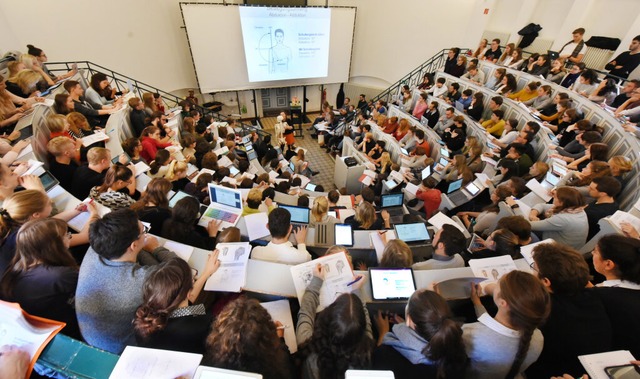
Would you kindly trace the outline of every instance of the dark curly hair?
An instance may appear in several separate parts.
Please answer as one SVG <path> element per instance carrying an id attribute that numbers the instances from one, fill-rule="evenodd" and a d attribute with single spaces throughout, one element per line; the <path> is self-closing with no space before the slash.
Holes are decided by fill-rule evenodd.
<path id="1" fill-rule="evenodd" d="M 247 371 L 262 374 L 264 379 L 287 379 L 292 377 L 289 359 L 289 354 L 285 349 L 281 349 L 281 342 L 277 335 L 275 325 L 269 314 L 256 299 L 251 299 L 243 296 L 226 305 L 214 323 L 212 331 L 207 338 L 205 360 L 207 364 L 228 369 Z"/>
<path id="2" fill-rule="evenodd" d="M 317 357 L 317 365 L 321 379 L 339 379 L 344 378 L 345 371 L 349 368 L 362 369 L 370 366 L 374 342 L 371 337 L 366 334 L 367 322 L 364 307 L 360 299 L 355 294 L 341 294 L 332 304 L 319 314 L 314 325 L 313 335 L 300 349 L 306 357 L 314 353 Z"/>

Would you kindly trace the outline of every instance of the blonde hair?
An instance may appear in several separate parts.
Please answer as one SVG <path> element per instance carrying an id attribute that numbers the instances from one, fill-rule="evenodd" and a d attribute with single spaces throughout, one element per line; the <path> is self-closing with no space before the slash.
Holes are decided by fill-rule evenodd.
<path id="1" fill-rule="evenodd" d="M 178 178 L 177 177 L 179 173 L 186 172 L 188 167 L 186 162 L 181 161 L 177 161 L 173 160 L 169 166 L 167 173 L 165 174 L 165 178 L 171 181 L 177 180 Z"/>
<path id="2" fill-rule="evenodd" d="M 59 136 L 50 140 L 47 144 L 47 151 L 55 157 L 62 155 L 64 151 L 66 145 L 75 145 L 74 141 L 69 138 L 63 136 Z"/>
<path id="3" fill-rule="evenodd" d="M 323 196 L 314 199 L 313 205 L 311 211 L 311 213 L 316 222 L 321 222 L 323 217 L 327 214 L 329 207 L 327 198 Z"/>
<path id="4" fill-rule="evenodd" d="M 34 66 L 38 67 L 38 60 L 35 56 L 28 54 L 22 54 L 19 59 L 19 62 L 23 63 L 26 68 L 27 69 L 32 70 Z"/>
<path id="5" fill-rule="evenodd" d="M 614 167 L 618 169 L 619 176 L 620 175 L 621 175 L 631 171 L 633 167 L 631 161 L 629 160 L 625 157 L 621 155 L 611 157 L 608 162 L 611 169 L 613 170 Z"/>
<path id="6" fill-rule="evenodd" d="M 413 256 L 411 248 L 402 240 L 395 239 L 388 242 L 384 250 L 379 266 L 382 267 L 411 267 L 413 263 Z"/>
<path id="7" fill-rule="evenodd" d="M 18 70 L 19 65 L 21 64 L 24 66 L 25 66 L 22 62 L 16 61 L 12 61 L 8 63 L 7 66 L 9 73 L 9 77 L 14 77 L 20 70 Z"/>
<path id="8" fill-rule="evenodd" d="M 0 235 L 4 237 L 11 231 L 12 227 L 21 225 L 28 221 L 35 213 L 42 212 L 51 201 L 44 192 L 37 190 L 24 190 L 13 194 L 8 198 L 4 200 L 0 213 Z"/>
<path id="9" fill-rule="evenodd" d="M 376 219 L 375 209 L 372 204 L 368 203 L 369 202 L 364 201 L 357 207 L 355 213 L 354 218 L 360 225 L 362 229 L 369 229 L 374 223 Z"/>
<path id="10" fill-rule="evenodd" d="M 110 154 L 108 149 L 100 147 L 92 147 L 87 153 L 87 161 L 91 164 L 98 164 L 103 160 L 109 160 L 110 158 Z"/>
<path id="11" fill-rule="evenodd" d="M 389 153 L 389 152 L 386 152 L 386 151 L 381 154 L 380 161 L 381 170 L 380 173 L 383 174 L 386 172 L 389 166 L 388 163 L 391 163 L 391 157 Z"/>
<path id="12" fill-rule="evenodd" d="M 21 90 L 24 94 L 29 95 L 37 90 L 37 84 L 43 80 L 42 76 L 38 73 L 32 70 L 26 69 L 17 73 L 15 77 L 11 79 L 19 86 Z"/>
<path id="13" fill-rule="evenodd" d="M 57 114 L 50 114 L 47 118 L 47 126 L 50 132 L 53 133 L 63 132 L 65 128 L 65 123 L 67 122 L 65 116 Z"/>
<path id="14" fill-rule="evenodd" d="M 149 92 L 143 93 L 142 100 L 146 108 L 150 108 L 153 112 L 157 111 L 157 107 L 155 103 L 153 94 Z"/>
<path id="15" fill-rule="evenodd" d="M 70 127 L 74 132 L 83 131 L 91 131 L 91 128 L 87 119 L 84 115 L 78 112 L 70 112 L 66 117 Z"/>

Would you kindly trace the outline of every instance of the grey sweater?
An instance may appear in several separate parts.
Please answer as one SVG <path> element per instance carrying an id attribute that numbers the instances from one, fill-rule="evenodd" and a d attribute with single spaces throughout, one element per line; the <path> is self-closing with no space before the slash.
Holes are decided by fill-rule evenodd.
<path id="1" fill-rule="evenodd" d="M 132 323 L 136 310 L 142 303 L 143 284 L 147 275 L 153 270 L 153 266 L 142 266 L 137 263 L 110 261 L 99 256 L 93 249 L 89 248 L 80 267 L 76 296 L 76 312 L 82 336 L 91 345 L 119 355 L 127 345 L 136 345 Z M 163 262 L 176 257 L 174 253 L 162 247 L 158 247 L 152 254 L 158 261 Z M 142 262 L 154 262 L 149 253 L 141 251 L 138 258 Z"/>
<path id="2" fill-rule="evenodd" d="M 296 339 L 299 346 L 308 340 L 312 337 L 316 315 L 316 311 L 320 301 L 320 290 L 324 280 L 314 276 L 311 282 L 304 293 L 300 307 L 296 329 Z M 303 365 L 303 379 L 321 379 L 319 369 L 317 365 L 317 358 L 315 354 L 307 357 Z M 369 314 L 365 304 L 363 304 L 366 322 L 366 333 L 373 341 L 373 336 L 371 327 Z"/>
<path id="3" fill-rule="evenodd" d="M 520 337 L 520 333 L 501 324 L 490 316 L 483 307 L 479 305 L 476 309 L 476 313 L 480 315 L 477 322 L 463 325 L 463 338 L 467 354 L 470 360 L 470 365 L 466 377 L 476 379 L 485 379 L 504 378 L 510 369 L 517 351 Z M 537 328 L 533 334 L 528 351 L 520 368 L 520 373 L 524 372 L 529 365 L 536 361 L 542 350 L 544 338 L 541 332 Z M 522 378 L 521 373 L 515 378 Z"/>
<path id="4" fill-rule="evenodd" d="M 586 242 L 589 227 L 587 215 L 583 210 L 575 213 L 562 212 L 540 221 L 530 221 L 532 231 L 537 231 L 542 232 L 542 240 L 550 238 L 559 243 L 565 244 L 577 249 L 581 249 Z M 540 215 L 544 214 L 548 210 L 554 206 L 551 204 L 538 204 L 531 208 L 537 210 Z M 528 219 L 528 215 L 523 215 L 519 208 L 516 208 L 516 213 Z"/>

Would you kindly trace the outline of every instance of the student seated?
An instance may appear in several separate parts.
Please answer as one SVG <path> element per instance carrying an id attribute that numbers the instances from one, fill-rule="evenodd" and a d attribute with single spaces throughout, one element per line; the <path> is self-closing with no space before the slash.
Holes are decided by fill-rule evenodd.
<path id="1" fill-rule="evenodd" d="M 162 229 L 161 236 L 167 239 L 203 249 L 212 250 L 216 244 L 216 238 L 222 220 L 210 220 L 206 228 L 197 224 L 200 216 L 200 204 L 197 199 L 187 196 L 178 201 L 173 207 L 171 217 L 164 222 Z"/>
<path id="2" fill-rule="evenodd" d="M 407 268 L 412 266 L 413 262 L 413 254 L 410 247 L 402 240 L 394 239 L 387 242 L 386 237 L 383 233 L 381 237 L 385 245 L 383 253 L 379 263 L 378 267 L 393 268 Z"/>
<path id="3" fill-rule="evenodd" d="M 302 368 L 303 377 L 316 379 L 342 377 L 347 369 L 367 369 L 371 364 L 371 355 L 374 344 L 370 318 L 366 307 L 358 296 L 352 293 L 340 295 L 333 303 L 317 315 L 317 310 L 319 303 L 319 293 L 325 279 L 326 274 L 322 265 L 318 265 L 314 268 L 312 281 L 307 287 L 302 299 L 296 327 L 296 338 L 303 361 Z"/>
<path id="4" fill-rule="evenodd" d="M 269 314 L 256 299 L 251 299 L 243 296 L 226 305 L 213 324 L 206 341 L 206 351 L 203 364 L 226 369 L 237 370 L 258 373 L 265 379 L 290 379 L 295 377 L 289 352 L 283 340 L 284 329 L 279 321 L 274 322 Z"/>
<path id="5" fill-rule="evenodd" d="M 76 339 L 82 340 L 79 329 L 74 306 L 74 300 L 78 278 L 78 266 L 69 251 L 70 235 L 67 231 L 67 226 L 65 222 L 58 219 L 48 218 L 28 221 L 21 227 L 16 236 L 16 254 L 0 282 L 0 298 L 6 301 L 19 303 L 22 309 L 32 315 L 64 322 L 67 324 L 61 333 Z"/>
<path id="6" fill-rule="evenodd" d="M 465 263 L 463 257 L 459 254 L 464 251 L 466 247 L 466 239 L 463 233 L 456 227 L 452 225 L 445 224 L 442 228 L 437 231 L 433 238 L 432 243 L 434 250 L 432 258 L 426 261 L 414 263 L 412 267 L 416 270 L 426 270 L 464 267 Z"/>
<path id="7" fill-rule="evenodd" d="M 551 312 L 546 322 L 540 329 L 544 337 L 544 346 L 539 359 L 527 371 L 527 377 L 540 378 L 549 377 L 559 373 L 580 374 L 584 371 L 577 357 L 581 355 L 612 351 L 612 332 L 611 325 L 603 304 L 591 289 L 585 288 L 589 281 L 589 268 L 584 258 L 575 250 L 559 243 L 538 244 L 533 250 L 534 270 L 542 284 L 547 288 L 551 298 Z"/>
<path id="8" fill-rule="evenodd" d="M 94 147 L 89 150 L 87 154 L 88 163 L 77 168 L 73 176 L 71 187 L 71 194 L 78 199 L 82 200 L 87 198 L 92 188 L 103 184 L 106 172 L 111 166 L 111 154 L 109 150 L 104 148 Z"/>
<path id="9" fill-rule="evenodd" d="M 90 247 L 81 265 L 76 294 L 76 311 L 82 335 L 89 344 L 119 355 L 127 345 L 135 344 L 134 331 L 132 323 L 137 309 L 143 302 L 143 287 L 145 279 L 154 269 L 153 265 L 177 257 L 174 253 L 160 246 L 156 238 L 147 234 L 147 229 L 139 222 L 136 213 L 129 209 L 122 209 L 107 214 L 92 224 L 89 233 Z M 141 266 L 138 261 L 146 265 Z"/>
<path id="10" fill-rule="evenodd" d="M 468 361 L 462 337 L 462 330 L 459 324 L 453 319 L 453 315 L 445 299 L 437 293 L 427 290 L 418 290 L 411 295 L 405 310 L 405 320 L 397 316 L 391 332 L 389 328 L 389 319 L 379 312 L 375 320 L 378 333 L 378 346 L 373 353 L 373 370 L 392 370 L 396 378 L 416 378 L 420 377 L 433 378 L 439 377 L 446 378 L 460 378 L 464 376 Z"/>
<path id="11" fill-rule="evenodd" d="M 353 230 L 379 230 L 391 228 L 390 223 L 390 214 L 386 211 L 382 211 L 379 217 L 376 213 L 375 207 L 369 201 L 364 201 L 355 208 L 355 215 L 347 217 L 344 221 L 344 223 L 352 225 Z"/>
<path id="12" fill-rule="evenodd" d="M 194 275 L 187 262 L 179 258 L 173 259 L 159 265 L 157 269 L 146 278 L 143 289 L 143 303 L 137 310 L 133 323 L 138 344 L 144 347 L 204 354 L 205 350 L 205 342 L 210 330 L 213 318 L 211 314 L 207 314 L 204 304 L 189 305 L 195 303 L 206 282 L 217 270 L 220 266 L 219 254 L 216 250 L 209 255 L 202 273 Z"/>
<path id="13" fill-rule="evenodd" d="M 320 224 L 330 224 L 339 223 L 339 220 L 335 217 L 328 215 L 329 207 L 329 202 L 325 196 L 315 197 L 311 210 L 310 217 L 310 226 L 314 226 Z"/>
<path id="14" fill-rule="evenodd" d="M 427 220 L 438 211 L 442 199 L 440 190 L 436 189 L 437 182 L 434 178 L 428 177 L 423 179 L 419 188 L 416 192 L 416 198 L 423 201 L 424 211 Z"/>
<path id="15" fill-rule="evenodd" d="M 263 191 L 265 187 L 261 188 L 252 188 L 248 193 L 246 201 L 246 205 L 243 209 L 242 216 L 263 212 L 259 209 L 263 202 Z M 264 199 L 264 203 L 267 208 L 268 212 L 270 212 L 275 209 L 275 205 L 271 199 L 267 197 Z"/>
<path id="16" fill-rule="evenodd" d="M 58 180 L 60 184 L 65 190 L 70 191 L 72 187 L 73 177 L 78 167 L 78 165 L 75 160 L 78 151 L 74 142 L 74 141 L 66 137 L 56 137 L 47 142 L 47 151 L 54 157 L 49 163 L 49 170 L 54 177 Z"/>
<path id="17" fill-rule="evenodd" d="M 139 200 L 132 204 L 130 208 L 138 214 L 140 221 L 150 223 L 150 233 L 156 235 L 160 235 L 164 221 L 171 217 L 171 212 L 167 195 L 171 189 L 171 183 L 167 180 L 163 178 L 156 178 L 151 180 Z"/>
<path id="18" fill-rule="evenodd" d="M 472 285 L 471 298 L 476 310 L 477 322 L 463 325 L 463 337 L 470 364 L 466 377 L 480 379 L 509 378 L 522 377 L 522 373 L 538 358 L 543 347 L 543 336 L 538 327 L 543 324 L 550 312 L 550 300 L 548 292 L 536 277 L 523 271 L 512 271 L 500 278 L 497 284 L 489 284 L 483 292 L 492 295 L 498 310 L 496 315 L 491 317 L 482 304 L 478 295 L 480 290 L 478 285 Z M 533 376 L 538 379 L 544 376 Z"/>
<path id="19" fill-rule="evenodd" d="M 596 271 L 605 277 L 605 281 L 596 285 L 595 293 L 602 301 L 611 323 L 613 333 L 612 350 L 630 350 L 635 357 L 640 356 L 640 340 L 636 337 L 640 334 L 640 329 L 637 318 L 640 313 L 640 241 L 636 239 L 619 235 L 606 235 L 599 240 L 593 252 L 593 264 Z"/>
<path id="20" fill-rule="evenodd" d="M 139 197 L 139 192 L 136 196 L 136 183 L 133 170 L 135 170 L 132 164 L 128 167 L 118 164 L 111 167 L 106 173 L 104 182 L 99 186 L 93 187 L 89 194 L 91 198 L 104 206 L 113 210 L 130 207 L 136 200 L 131 196 Z"/>
<path id="21" fill-rule="evenodd" d="M 251 253 L 251 259 L 261 260 L 289 264 L 293 265 L 306 262 L 311 260 L 311 256 L 306 249 L 306 243 L 307 227 L 299 227 L 294 233 L 295 239 L 297 243 L 297 248 L 289 241 L 289 237 L 294 227 L 290 224 L 291 216 L 288 210 L 280 208 L 276 208 L 269 213 L 267 226 L 271 235 L 271 241 L 265 246 L 256 246 Z"/>

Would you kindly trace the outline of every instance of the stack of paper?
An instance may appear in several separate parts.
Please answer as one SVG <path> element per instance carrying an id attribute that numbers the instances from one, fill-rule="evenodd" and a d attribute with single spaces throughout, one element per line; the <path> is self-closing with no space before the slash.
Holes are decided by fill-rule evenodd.
<path id="1" fill-rule="evenodd" d="M 291 272 L 298 299 L 301 302 L 307 287 L 312 282 L 314 269 L 318 264 L 322 265 L 325 275 L 325 279 L 320 291 L 320 302 L 317 311 L 319 312 L 334 302 L 337 297 L 344 293 L 350 293 L 352 288 L 346 285 L 354 280 L 354 276 L 353 272 L 344 252 L 335 254 L 327 255 L 309 262 L 304 263 L 291 267 Z"/>
<path id="2" fill-rule="evenodd" d="M 475 277 L 481 277 L 493 280 L 498 280 L 507 273 L 517 269 L 516 265 L 511 257 L 507 255 L 508 256 L 503 256 L 479 259 L 472 259 L 469 261 L 469 265 Z"/>
<path id="3" fill-rule="evenodd" d="M 270 235 L 270 232 L 267 227 L 268 220 L 268 216 L 266 212 L 257 213 L 244 216 L 245 223 L 248 234 L 249 240 L 252 241 L 260 239 Z"/>
<path id="4" fill-rule="evenodd" d="M 526 186 L 530 189 L 538 196 L 544 200 L 544 202 L 549 202 L 552 198 L 553 197 L 549 194 L 549 190 L 545 188 L 535 179 L 531 179 L 530 181 L 526 183 Z"/>
<path id="5" fill-rule="evenodd" d="M 247 264 L 251 249 L 250 242 L 240 242 L 238 243 L 221 243 L 217 244 L 216 249 L 220 251 L 218 258 L 221 262 L 220 268 L 207 280 L 204 289 L 208 291 L 240 292 L 246 281 Z"/>
<path id="6" fill-rule="evenodd" d="M 436 229 L 440 229 L 446 224 L 452 225 L 459 229 L 461 232 L 465 233 L 465 229 L 459 224 L 455 221 L 447 216 L 443 213 L 439 212 L 433 216 L 428 220 L 429 224 L 433 225 Z"/>
<path id="7" fill-rule="evenodd" d="M 581 363 L 589 375 L 590 379 L 609 379 L 610 377 L 606 374 L 605 369 L 606 367 L 622 365 L 626 365 L 635 359 L 629 351 L 625 350 L 621 350 L 619 351 L 614 351 L 602 353 L 578 356 Z M 637 372 L 636 375 L 630 377 L 637 377 Z"/>
<path id="8" fill-rule="evenodd" d="M 192 378 L 194 375 L 202 359 L 203 355 L 183 352 L 127 346 L 120 357 L 109 378 L 111 379 L 130 378 L 145 379 L 168 378 Z"/>
<path id="9" fill-rule="evenodd" d="M 284 329 L 284 339 L 290 353 L 292 354 L 296 353 L 298 348 L 295 333 L 295 327 L 291 313 L 290 304 L 288 299 L 261 303 L 262 306 L 267 310 L 274 322 L 279 321 Z"/>

